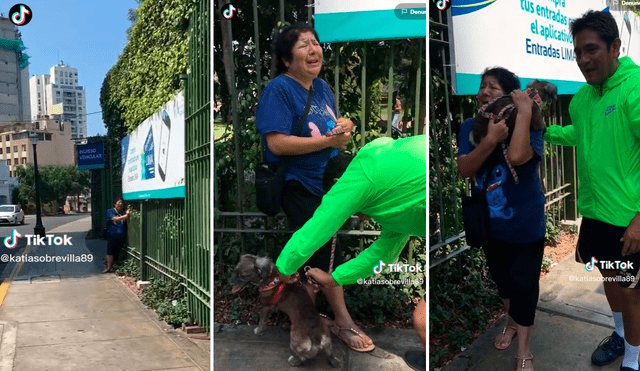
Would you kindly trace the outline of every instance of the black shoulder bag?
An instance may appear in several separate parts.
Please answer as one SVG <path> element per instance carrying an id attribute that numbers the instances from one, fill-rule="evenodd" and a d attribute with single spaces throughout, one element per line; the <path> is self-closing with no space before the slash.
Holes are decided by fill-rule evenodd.
<path id="1" fill-rule="evenodd" d="M 273 216 L 280 212 L 283 189 L 285 181 L 285 171 L 290 161 L 290 157 L 286 155 L 280 163 L 274 163 L 264 162 L 259 164 L 256 169 L 255 176 L 256 203 L 259 210 L 269 216 Z M 309 111 L 313 96 L 313 83 L 311 86 L 306 104 L 296 130 L 296 136 L 300 136 L 303 124 L 305 121 Z"/>
<path id="2" fill-rule="evenodd" d="M 491 233 L 490 217 L 488 205 L 486 197 L 486 187 L 483 187 L 482 191 L 471 196 L 463 196 L 462 199 L 463 219 L 466 241 L 469 246 L 474 247 L 482 247 L 488 240 Z"/>

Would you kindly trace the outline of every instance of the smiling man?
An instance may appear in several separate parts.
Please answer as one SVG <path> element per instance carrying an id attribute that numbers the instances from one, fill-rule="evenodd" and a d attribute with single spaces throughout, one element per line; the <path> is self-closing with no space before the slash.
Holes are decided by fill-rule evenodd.
<path id="1" fill-rule="evenodd" d="M 604 339 L 592 354 L 592 364 L 603 365 L 613 363 L 619 356 L 625 354 L 620 371 L 638 370 L 638 354 L 640 350 L 640 288 L 638 273 L 640 261 L 640 69 L 628 56 L 618 59 L 621 41 L 618 32 L 618 27 L 612 15 L 607 12 L 589 11 L 571 24 L 570 29 L 574 40 L 576 60 L 587 84 L 581 87 L 573 98 L 569 108 L 572 124 L 565 127 L 551 125 L 543 138 L 553 144 L 576 146 L 579 183 L 578 208 L 583 217 L 576 252 L 576 260 L 583 264 L 594 258 L 602 263 L 597 266 L 604 277 L 632 278 L 633 282 L 612 281 L 604 283 L 606 297 L 612 311 L 616 329 L 611 336 Z M 620 271 L 608 268 L 602 261 L 632 263 L 634 270 Z"/>

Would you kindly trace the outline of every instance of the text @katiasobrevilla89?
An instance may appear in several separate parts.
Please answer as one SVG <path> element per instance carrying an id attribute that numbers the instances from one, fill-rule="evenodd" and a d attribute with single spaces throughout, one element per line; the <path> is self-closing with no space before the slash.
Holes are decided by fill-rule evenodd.
<path id="1" fill-rule="evenodd" d="M 569 282 L 633 282 L 636 278 L 633 276 L 617 276 L 613 277 L 595 276 L 579 276 L 569 275 Z"/>
<path id="2" fill-rule="evenodd" d="M 360 285 L 417 285 L 415 284 L 423 285 L 425 280 L 421 279 L 401 279 L 403 280 L 397 279 L 360 279 L 356 282 Z"/>

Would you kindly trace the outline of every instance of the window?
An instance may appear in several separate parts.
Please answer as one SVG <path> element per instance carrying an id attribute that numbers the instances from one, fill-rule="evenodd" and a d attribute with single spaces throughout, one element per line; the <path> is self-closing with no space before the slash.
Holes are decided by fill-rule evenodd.
<path id="1" fill-rule="evenodd" d="M 27 163 L 27 159 L 26 157 L 22 157 L 21 160 L 21 164 L 25 164 Z"/>
<path id="2" fill-rule="evenodd" d="M 15 158 L 14 161 L 14 165 L 18 165 L 18 160 L 19 162 L 18 158 Z"/>
<path id="3" fill-rule="evenodd" d="M 6 153 L 9 154 L 10 152 L 10 147 L 6 147 Z"/>
<path id="4" fill-rule="evenodd" d="M 60 91 L 56 91 L 56 95 L 60 95 Z"/>
<path id="5" fill-rule="evenodd" d="M 40 79 L 37 79 L 37 84 L 40 84 Z"/>
<path id="6" fill-rule="evenodd" d="M 0 154 L 4 153 L 3 152 L 2 148 L 0 148 Z"/>
<path id="7" fill-rule="evenodd" d="M 25 152 L 26 150 L 26 144 L 22 144 L 22 152 Z"/>
<path id="8" fill-rule="evenodd" d="M 16 144 L 14 147 L 14 152 L 18 152 L 18 147 Z"/>
<path id="9" fill-rule="evenodd" d="M 38 93 L 38 98 L 41 98 L 41 93 Z"/>
<path id="10" fill-rule="evenodd" d="M 46 134 L 45 135 L 45 140 L 47 141 L 51 141 L 52 139 L 52 134 L 48 133 Z"/>
<path id="11" fill-rule="evenodd" d="M 10 177 L 13 177 L 13 173 L 14 172 L 10 171 Z"/>
<path id="12" fill-rule="evenodd" d="M 7 160 L 7 165 L 10 166 L 11 164 L 11 159 L 7 159 L 6 162 Z"/>
<path id="13" fill-rule="evenodd" d="M 10 136 L 8 135 L 6 135 L 5 138 L 6 141 L 9 141 L 10 140 Z"/>

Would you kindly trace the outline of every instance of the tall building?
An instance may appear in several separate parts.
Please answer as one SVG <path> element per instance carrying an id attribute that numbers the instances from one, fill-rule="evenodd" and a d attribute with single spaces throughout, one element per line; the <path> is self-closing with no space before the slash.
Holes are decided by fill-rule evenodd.
<path id="1" fill-rule="evenodd" d="M 37 120 L 47 116 L 61 120 L 70 124 L 71 134 L 72 138 L 79 138 L 87 136 L 86 106 L 86 96 L 84 87 L 78 85 L 78 70 L 61 62 L 61 63 L 50 68 L 50 74 L 32 76 L 30 80 L 31 102 L 31 120 Z"/>
<path id="2" fill-rule="evenodd" d="M 30 111 L 28 78 L 29 74 L 28 67 L 28 57 L 23 51 L 25 48 L 21 38 L 21 34 L 15 25 L 6 17 L 0 17 L 0 127 L 9 123 L 24 121 L 30 121 L 31 115 Z"/>

